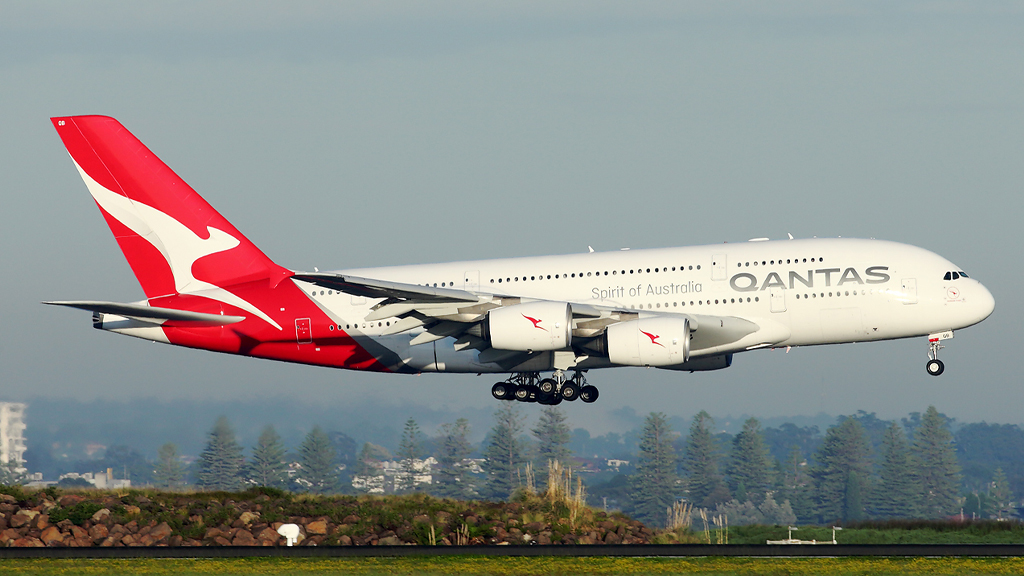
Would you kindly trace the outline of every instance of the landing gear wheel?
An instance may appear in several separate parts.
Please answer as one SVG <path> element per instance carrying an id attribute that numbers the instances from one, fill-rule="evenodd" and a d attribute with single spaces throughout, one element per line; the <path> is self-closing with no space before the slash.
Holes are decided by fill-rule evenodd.
<path id="1" fill-rule="evenodd" d="M 943 362 L 937 359 L 933 359 L 928 361 L 926 365 L 926 370 L 928 374 L 933 376 L 937 376 L 941 375 L 944 371 L 944 366 Z"/>
<path id="2" fill-rule="evenodd" d="M 521 402 L 528 402 L 530 399 L 531 391 L 529 387 L 525 386 L 517 386 L 513 394 L 515 399 Z"/>
<path id="3" fill-rule="evenodd" d="M 505 382 L 498 382 L 492 386 L 491 392 L 493 397 L 498 400 L 503 400 L 512 399 L 513 395 L 513 390 L 509 383 Z"/>
<path id="4" fill-rule="evenodd" d="M 599 396 L 599 392 L 597 388 L 591 385 L 585 385 L 580 391 L 579 397 L 583 402 L 588 403 L 592 403 L 596 401 Z"/>
<path id="5" fill-rule="evenodd" d="M 557 388 L 557 382 L 553 379 L 548 378 L 548 379 L 541 380 L 538 386 L 539 391 L 544 394 L 547 395 L 553 394 Z"/>
<path id="6" fill-rule="evenodd" d="M 580 396 L 580 389 L 575 384 L 570 381 L 566 381 L 559 392 L 559 396 L 566 401 L 574 401 Z"/>

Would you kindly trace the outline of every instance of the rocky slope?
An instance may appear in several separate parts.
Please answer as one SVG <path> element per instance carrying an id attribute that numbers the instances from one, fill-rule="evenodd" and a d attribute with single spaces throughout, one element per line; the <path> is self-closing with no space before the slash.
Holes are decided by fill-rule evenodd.
<path id="1" fill-rule="evenodd" d="M 531 495 L 506 503 L 453 501 L 418 495 L 392 497 L 306 496 L 265 489 L 236 493 L 191 493 L 135 491 L 121 493 L 90 491 L 66 493 L 51 489 L 35 492 L 7 489 L 0 496 L 0 546 L 278 546 L 286 544 L 276 530 L 285 522 L 300 526 L 299 545 L 444 545 L 477 544 L 514 545 L 649 543 L 654 535 L 650 529 L 624 516 L 586 508 L 577 508 Z"/>

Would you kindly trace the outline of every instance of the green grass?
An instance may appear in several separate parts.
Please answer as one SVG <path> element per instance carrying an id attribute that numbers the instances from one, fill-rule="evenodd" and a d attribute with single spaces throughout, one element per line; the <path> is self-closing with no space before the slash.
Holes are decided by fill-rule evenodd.
<path id="1" fill-rule="evenodd" d="M 922 558 L 726 558 L 715 557 L 675 559 L 653 558 L 614 558 L 604 557 L 574 558 L 434 557 L 427 558 L 257 559 L 174 559 L 73 560 L 55 559 L 33 560 L 6 560 L 0 563 L 0 574 L 16 574 L 20 576 L 51 575 L 159 575 L 188 576 L 199 575 L 254 576 L 269 575 L 322 576 L 335 574 L 380 575 L 544 575 L 688 574 L 762 576 L 807 574 L 836 576 L 859 575 L 945 575 L 1024 574 L 1024 559 Z"/>

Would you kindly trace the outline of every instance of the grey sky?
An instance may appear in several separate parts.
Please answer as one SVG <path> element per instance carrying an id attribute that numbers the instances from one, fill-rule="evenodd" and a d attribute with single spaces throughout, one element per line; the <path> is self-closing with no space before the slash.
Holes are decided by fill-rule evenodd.
<path id="1" fill-rule="evenodd" d="M 727 371 L 690 375 L 638 368 L 592 372 L 603 393 L 598 405 L 569 405 L 573 422 L 602 432 L 612 410 L 626 403 L 641 412 L 777 415 L 874 411 L 891 418 L 932 405 L 962 420 L 1024 422 L 1019 341 L 1024 157 L 1024 7 L 1018 3 L 773 3 L 770 11 L 761 3 L 522 3 L 500 6 L 472 2 L 354 3 L 30 3 L 0 3 L 0 173 L 5 177 L 0 235 L 4 290 L 0 305 L 0 397 L 22 399 L 34 396 L 200 398 L 216 401 L 286 394 L 315 403 L 405 402 L 486 408 L 493 377 L 372 375 L 267 362 L 163 346 L 93 331 L 87 314 L 39 306 L 44 299 L 138 300 L 142 293 L 47 118 L 65 114 L 114 115 L 271 257 L 292 269 L 320 269 L 526 255 L 742 241 L 755 237 L 859 236 L 883 238 L 923 246 L 949 258 L 991 288 L 998 305 L 990 320 L 958 334 L 942 354 L 948 370 L 940 379 L 925 375 L 925 339 L 741 354 Z"/>

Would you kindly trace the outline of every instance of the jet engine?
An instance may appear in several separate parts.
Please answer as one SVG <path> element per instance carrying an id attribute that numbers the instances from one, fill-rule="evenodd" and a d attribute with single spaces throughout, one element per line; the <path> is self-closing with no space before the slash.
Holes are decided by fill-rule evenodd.
<path id="1" fill-rule="evenodd" d="M 690 345 L 690 330 L 688 318 L 656 317 L 637 319 L 608 326 L 605 336 L 606 340 L 605 347 L 610 361 L 615 364 L 631 366 L 668 366 L 681 364 L 689 359 Z"/>
<path id="2" fill-rule="evenodd" d="M 571 345 L 572 315 L 570 305 L 564 302 L 531 302 L 493 309 L 488 312 L 487 325 L 488 338 L 493 348 L 503 350 L 528 351 L 548 351 L 565 349 Z"/>

